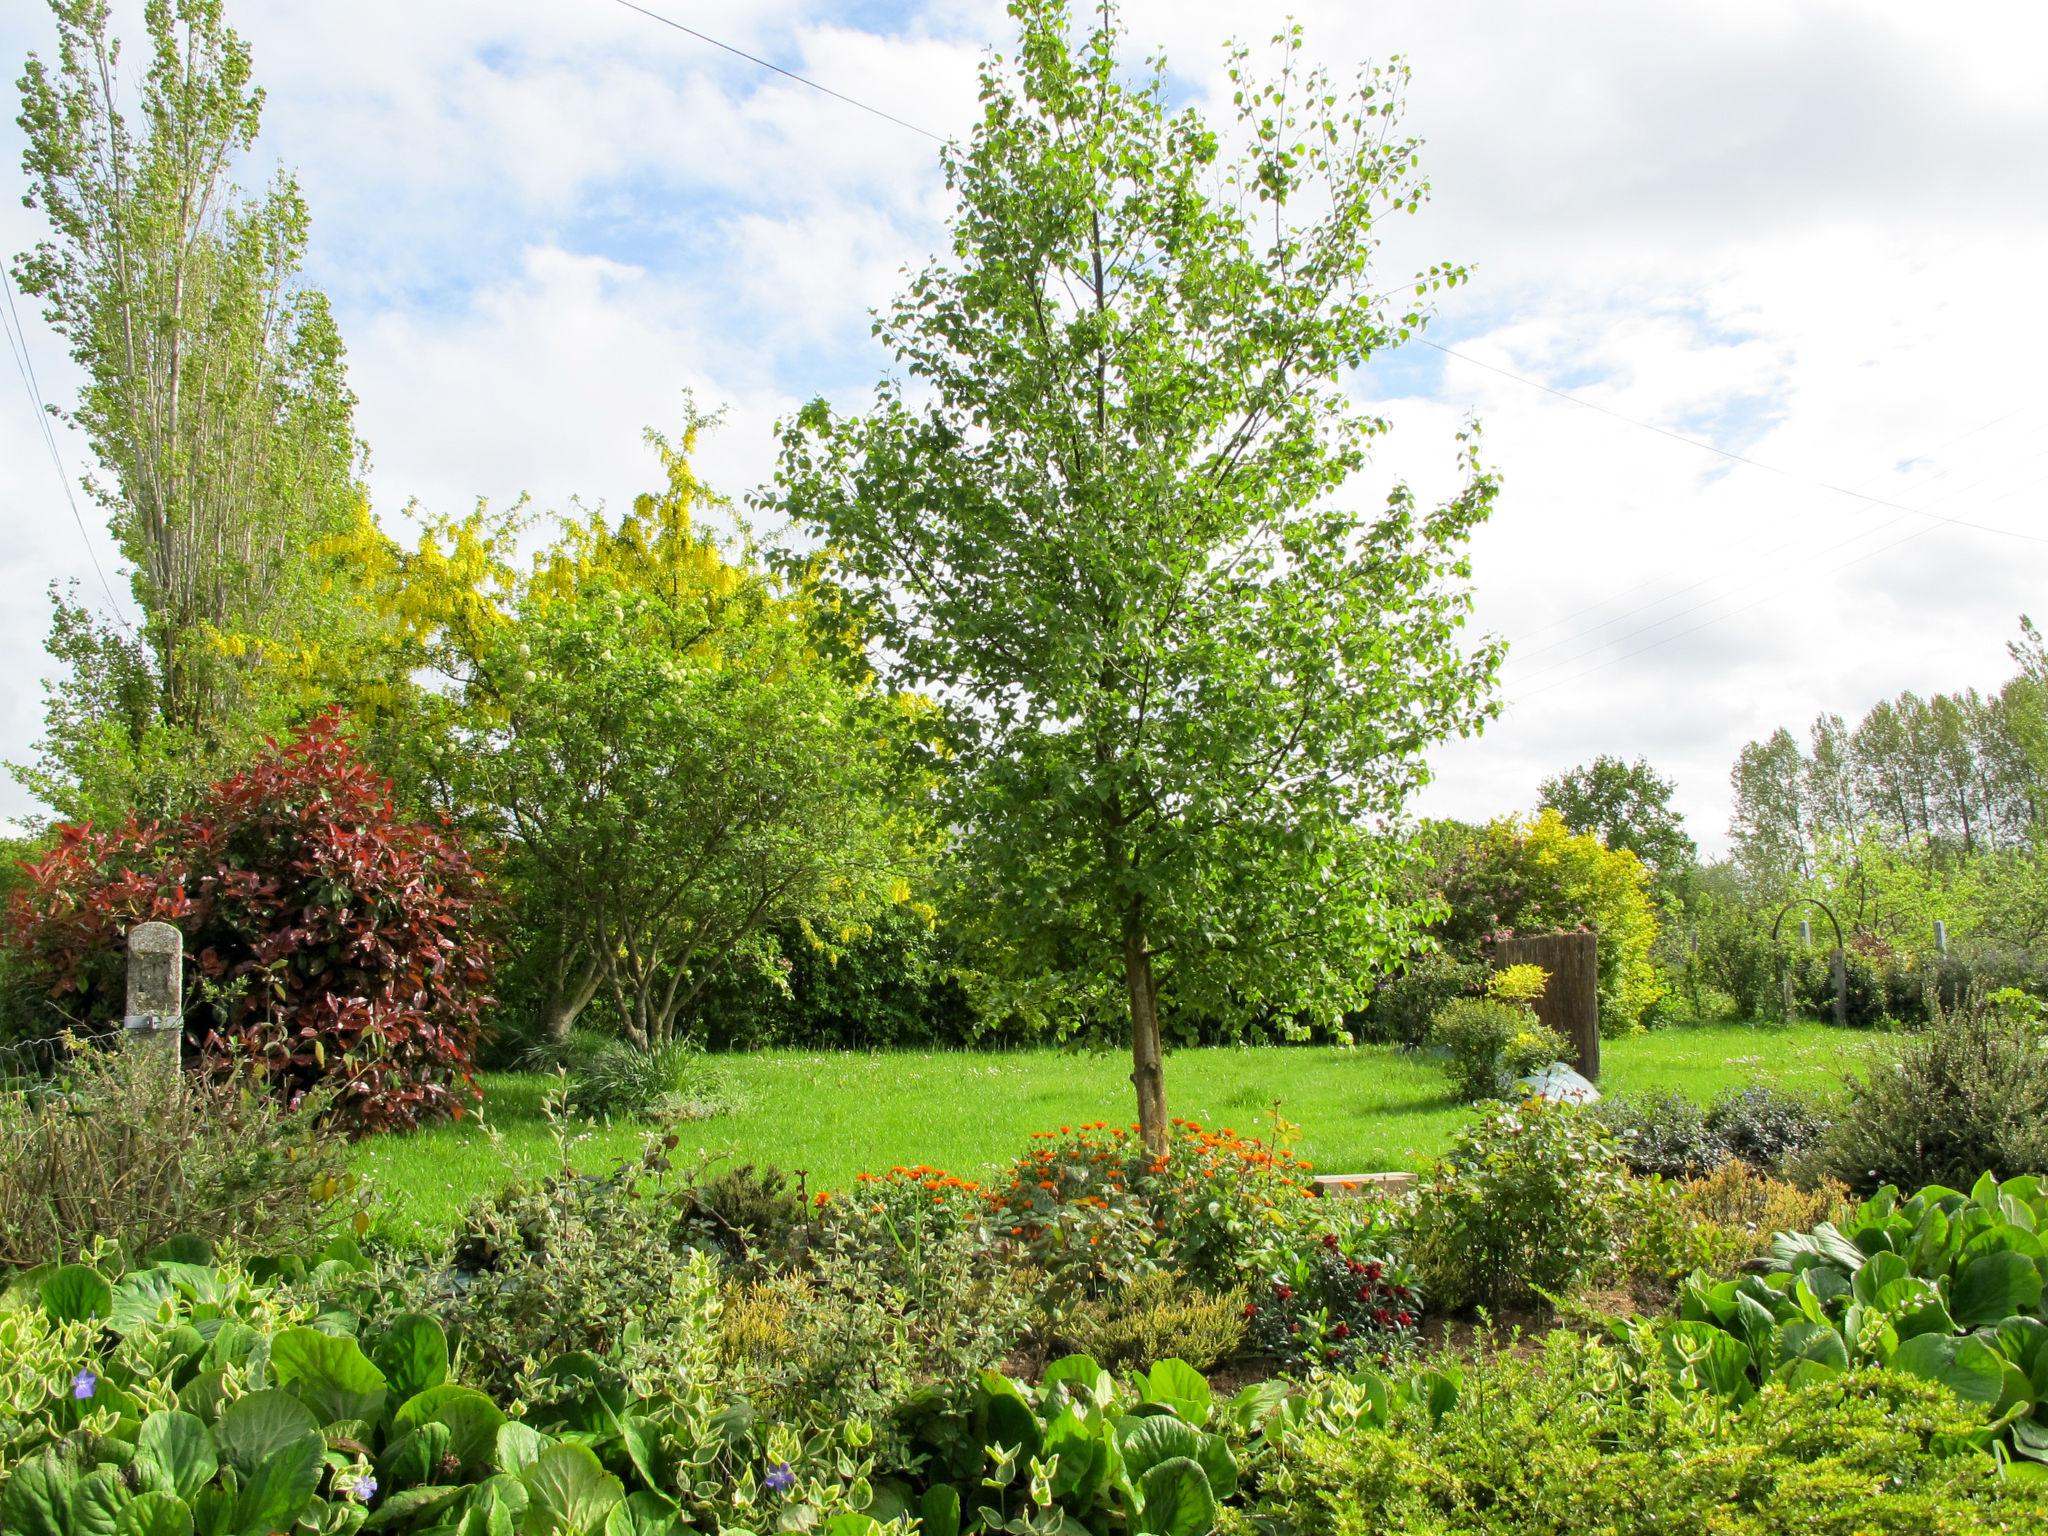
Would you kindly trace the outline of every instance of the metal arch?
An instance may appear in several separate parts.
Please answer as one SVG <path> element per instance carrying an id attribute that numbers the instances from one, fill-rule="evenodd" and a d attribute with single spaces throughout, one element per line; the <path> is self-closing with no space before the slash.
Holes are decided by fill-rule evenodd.
<path id="1" fill-rule="evenodd" d="M 1774 922 L 1771 934 L 1773 945 L 1777 943 L 1784 917 L 1794 910 L 1809 907 L 1818 907 L 1829 919 L 1834 931 L 1838 950 L 1845 948 L 1845 941 L 1841 924 L 1826 902 L 1817 897 L 1809 896 L 1787 903 L 1781 910 Z"/>

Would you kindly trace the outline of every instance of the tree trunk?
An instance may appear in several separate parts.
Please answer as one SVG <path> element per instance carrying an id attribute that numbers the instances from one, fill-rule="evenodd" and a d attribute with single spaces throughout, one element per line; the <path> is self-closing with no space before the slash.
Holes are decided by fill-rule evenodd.
<path id="1" fill-rule="evenodd" d="M 1155 1157 L 1167 1154 L 1167 1124 L 1163 1082 L 1162 1047 L 1152 957 L 1140 909 L 1135 902 L 1125 915 L 1123 939 L 1124 964 L 1130 1012 L 1134 1069 L 1131 1076 L 1137 1095 L 1141 1136 L 1147 1151 Z"/>

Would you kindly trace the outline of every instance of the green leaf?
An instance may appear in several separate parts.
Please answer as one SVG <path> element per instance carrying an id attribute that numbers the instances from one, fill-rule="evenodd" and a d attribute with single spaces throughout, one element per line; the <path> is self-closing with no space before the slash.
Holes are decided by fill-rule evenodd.
<path id="1" fill-rule="evenodd" d="M 495 1456 L 501 1430 L 507 1424 L 506 1415 L 481 1391 L 457 1384 L 443 1383 L 427 1389 L 404 1402 L 393 1417 L 392 1432 L 399 1435 L 428 1423 L 445 1424 L 451 1435 L 450 1450 L 468 1471 L 475 1471 L 496 1463 L 505 1470 L 516 1470 Z"/>
<path id="2" fill-rule="evenodd" d="M 1114 1397 L 1114 1379 L 1091 1357 L 1083 1353 L 1065 1357 L 1049 1365 L 1041 1377 L 1040 1385 L 1042 1394 L 1063 1383 L 1071 1383 L 1099 1406 L 1107 1407 Z"/>
<path id="3" fill-rule="evenodd" d="M 1177 1358 L 1155 1362 L 1147 1375 L 1137 1380 L 1141 1401 L 1166 1406 L 1187 1422 L 1198 1426 L 1206 1422 L 1212 1405 L 1212 1392 L 1206 1379 L 1191 1366 Z"/>
<path id="4" fill-rule="evenodd" d="M 212 1435 L 203 1422 L 194 1415 L 178 1410 L 161 1410 L 149 1415 L 140 1426 L 136 1443 L 136 1460 L 154 1468 L 161 1476 L 163 1486 L 182 1500 L 188 1500 L 214 1477 L 219 1467 Z"/>
<path id="5" fill-rule="evenodd" d="M 1134 1479 L 1139 1479 L 1156 1464 L 1177 1457 L 1196 1460 L 1203 1432 L 1176 1418 L 1154 1415 L 1129 1420 L 1130 1431 L 1122 1437 L 1121 1447 L 1127 1472 Z"/>
<path id="6" fill-rule="evenodd" d="M 672 1504 L 652 1492 L 638 1491 L 613 1506 L 606 1518 L 604 1528 L 605 1536 L 680 1536 L 683 1527 Z"/>
<path id="7" fill-rule="evenodd" d="M 1740 1399 L 1747 1395 L 1751 1351 L 1741 1340 L 1709 1323 L 1680 1321 L 1665 1327 L 1662 1345 L 1666 1360 L 1674 1369 L 1690 1371 L 1700 1387 L 1722 1396 Z"/>
<path id="8" fill-rule="evenodd" d="M 110 1320 L 113 1290 L 104 1277 L 88 1266 L 72 1264 L 56 1269 L 41 1282 L 40 1293 L 43 1310 L 54 1321 Z"/>
<path id="9" fill-rule="evenodd" d="M 212 1244 L 204 1237 L 191 1233 L 181 1233 L 173 1236 L 147 1256 L 151 1265 L 172 1262 L 201 1266 L 214 1264 L 216 1255 Z"/>
<path id="10" fill-rule="evenodd" d="M 384 1451 L 376 1463 L 376 1476 L 379 1486 L 388 1493 L 425 1485 L 451 1481 L 439 1475 L 440 1462 L 449 1453 L 452 1437 L 447 1425 L 430 1421 L 400 1435 Z"/>
<path id="11" fill-rule="evenodd" d="M 218 1454 L 246 1480 L 272 1456 L 292 1453 L 295 1446 L 310 1442 L 317 1455 L 325 1452 L 319 1424 L 309 1409 L 295 1397 L 278 1389 L 267 1389 L 242 1396 L 226 1406 L 213 1433 Z"/>
<path id="12" fill-rule="evenodd" d="M 1139 1536 L 1207 1536 L 1216 1523 L 1216 1503 L 1206 1476 L 1195 1462 L 1186 1458 L 1173 1458 L 1153 1466 L 1138 1483 L 1141 1507 L 1132 1519 L 1131 1530 Z"/>
<path id="13" fill-rule="evenodd" d="M 492 1463 L 501 1471 L 516 1476 L 521 1475 L 535 1463 L 552 1442 L 548 1437 L 519 1422 L 509 1421 L 500 1425 L 495 1434 Z M 522 1498 L 525 1493 L 524 1485 L 520 1484 Z"/>
<path id="14" fill-rule="evenodd" d="M 373 1342 L 369 1357 L 385 1377 L 391 1396 L 401 1403 L 446 1381 L 449 1364 L 449 1351 L 445 1332 L 435 1319 L 408 1312 L 397 1317 Z"/>
<path id="15" fill-rule="evenodd" d="M 2004 1363 L 1999 1355 L 1980 1340 L 1925 1334 L 1903 1341 L 1887 1363 L 1894 1369 L 1944 1384 L 1966 1401 L 1987 1407 L 1997 1402 L 2004 1389 Z"/>
<path id="16" fill-rule="evenodd" d="M 311 1499 L 324 1467 L 325 1445 L 317 1432 L 281 1443 L 252 1467 L 237 1466 L 241 1481 L 233 1502 L 229 1525 L 240 1536 L 265 1536 L 290 1529 Z"/>
<path id="17" fill-rule="evenodd" d="M 1959 1325 L 1966 1328 L 1991 1324 L 2033 1310 L 2042 1297 L 2043 1279 L 2033 1260 L 2016 1251 L 1994 1251 L 1966 1260 L 1955 1274 L 1950 1295 L 1950 1309 Z"/>
<path id="18" fill-rule="evenodd" d="M 344 1420 L 375 1421 L 381 1416 L 387 1395 L 386 1377 L 367 1357 L 355 1339 L 297 1326 L 279 1333 L 271 1340 L 270 1365 L 273 1379 L 307 1404 L 321 1424 Z"/>
<path id="19" fill-rule="evenodd" d="M 592 1536 L 602 1529 L 611 1509 L 625 1497 L 621 1480 L 605 1471 L 592 1450 L 581 1444 L 565 1443 L 549 1447 L 520 1475 L 530 1497 L 520 1525 L 523 1536 Z"/>
<path id="20" fill-rule="evenodd" d="M 393 1526 L 410 1525 L 449 1507 L 464 1496 L 466 1490 L 459 1486 L 431 1486 L 405 1489 L 385 1498 L 380 1498 L 363 1523 L 366 1530 L 380 1530 Z"/>
<path id="21" fill-rule="evenodd" d="M 961 1511 L 960 1499 L 957 1490 L 950 1485 L 941 1483 L 928 1488 L 920 1500 L 919 1513 L 923 1536 L 959 1536 Z"/>
<path id="22" fill-rule="evenodd" d="M 824 1536 L 882 1536 L 884 1528 L 870 1516 L 855 1512 L 841 1512 L 827 1520 L 823 1528 Z"/>
<path id="23" fill-rule="evenodd" d="M 68 1510 L 75 1473 L 71 1461 L 55 1447 L 15 1467 L 0 1497 L 0 1530 L 11 1536 L 68 1536 Z"/>
<path id="24" fill-rule="evenodd" d="M 191 1536 L 194 1527 L 191 1510 L 183 1499 L 169 1492 L 158 1490 L 139 1493 L 121 1513 L 116 1529 L 116 1536 Z"/>
<path id="25" fill-rule="evenodd" d="M 177 1295 L 172 1276 L 161 1268 L 129 1272 L 114 1285 L 108 1316 L 109 1325 L 124 1335 L 156 1324 L 166 1302 L 172 1302 Z"/>

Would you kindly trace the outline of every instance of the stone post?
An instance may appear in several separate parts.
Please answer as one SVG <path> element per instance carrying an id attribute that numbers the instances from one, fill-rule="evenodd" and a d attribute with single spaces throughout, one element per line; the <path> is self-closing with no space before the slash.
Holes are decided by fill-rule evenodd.
<path id="1" fill-rule="evenodd" d="M 175 1085 L 182 1066 L 182 935 L 174 925 L 152 920 L 130 929 L 127 938 L 128 955 L 125 1024 L 132 1048 L 143 1049 L 160 1058 L 169 1081 Z"/>

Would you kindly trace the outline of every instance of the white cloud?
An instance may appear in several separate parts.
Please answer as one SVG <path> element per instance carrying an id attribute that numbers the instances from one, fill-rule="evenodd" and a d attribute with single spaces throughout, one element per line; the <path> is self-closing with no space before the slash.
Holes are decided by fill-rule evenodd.
<path id="1" fill-rule="evenodd" d="M 1433 336 L 1460 351 L 1673 431 L 1705 435 L 1791 474 L 1746 469 L 1463 363 L 1422 352 L 1359 380 L 1397 424 L 1361 497 L 1396 473 L 1440 489 L 1458 422 L 1477 411 L 1506 490 L 1474 553 L 1481 626 L 1518 640 L 1504 690 L 1517 704 L 1486 737 L 1442 752 L 1428 808 L 1474 817 L 1529 804 L 1539 778 L 1600 751 L 1646 755 L 1676 778 L 1694 833 L 1713 846 L 1726 819 L 1726 770 L 1742 740 L 1896 692 L 1998 682 L 2015 616 L 2043 588 L 2048 548 L 1862 504 L 1815 481 L 2020 531 L 2048 534 L 2048 396 L 2032 371 L 2048 332 L 2035 285 L 2048 260 L 2048 206 L 2034 193 L 2048 152 L 2048 102 L 2037 81 L 2048 12 L 2031 4 L 1919 7 L 1776 0 L 1684 7 L 1588 0 L 1508 7 L 1471 0 L 1297 0 L 1312 54 L 1339 66 L 1400 51 L 1415 67 L 1410 116 L 1437 190 L 1426 214 L 1386 231 L 1390 275 L 1447 255 L 1476 264 L 1477 281 L 1448 298 Z M 337 297 L 381 506 L 462 507 L 478 494 L 622 499 L 649 480 L 640 429 L 673 422 L 682 389 L 732 410 L 705 454 L 714 481 L 739 493 L 769 472 L 772 420 L 815 392 L 857 399 L 884 363 L 865 319 L 938 244 L 946 202 L 931 142 L 601 0 L 532 6 L 247 0 L 233 7 L 271 97 L 265 150 L 299 169 L 315 212 L 314 276 Z M 674 17 L 944 134 L 972 123 L 979 46 L 1006 33 L 990 0 L 905 1 L 898 15 L 775 2 L 673 7 Z M 20 756 L 34 735 L 46 580 L 91 574 L 21 400 L 0 404 L 1 755 Z M 1225 35 L 1264 40 L 1284 11 L 1212 0 L 1129 0 L 1133 45 L 1166 44 L 1180 90 L 1214 93 Z M 0 55 L 47 45 L 38 7 L 0 17 Z M 59 345 L 31 324 L 46 388 L 69 392 Z M 20 249 L 34 218 L 4 199 L 0 241 Z"/>

